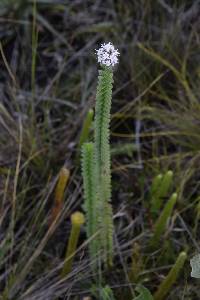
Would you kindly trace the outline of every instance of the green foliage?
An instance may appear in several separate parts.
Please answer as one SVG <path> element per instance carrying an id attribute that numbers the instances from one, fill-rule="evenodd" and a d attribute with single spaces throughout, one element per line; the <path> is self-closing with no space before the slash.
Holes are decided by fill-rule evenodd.
<path id="1" fill-rule="evenodd" d="M 102 285 L 99 286 L 93 285 L 91 289 L 91 292 L 94 297 L 98 300 L 98 299 L 107 300 L 114 300 L 117 298 L 115 298 L 112 290 L 109 285 L 102 286 Z"/>
<path id="2" fill-rule="evenodd" d="M 152 196 L 151 203 L 151 210 L 153 211 L 155 199 L 157 195 L 159 192 L 160 185 L 162 181 L 163 177 L 163 174 L 158 174 L 158 175 L 154 177 L 152 183 L 150 192 L 151 198 Z"/>
<path id="3" fill-rule="evenodd" d="M 164 208 L 154 226 L 153 235 L 150 241 L 150 247 L 155 248 L 158 244 L 161 236 L 164 232 L 166 227 L 166 224 L 168 219 L 171 215 L 175 204 L 177 199 L 177 193 L 173 193 L 169 200 L 167 202 Z"/>
<path id="4" fill-rule="evenodd" d="M 136 291 L 140 294 L 138 296 L 133 299 L 134 300 L 154 300 L 154 299 L 149 290 L 143 286 L 139 285 L 141 286 L 136 287 Z"/>
<path id="5" fill-rule="evenodd" d="M 172 184 L 173 176 L 173 172 L 170 170 L 166 172 L 163 176 L 162 180 L 160 184 L 158 195 L 161 198 L 166 197 L 167 193 L 168 193 L 170 188 Z"/>
<path id="6" fill-rule="evenodd" d="M 102 287 L 100 294 L 101 292 L 101 296 L 100 299 L 105 300 L 115 300 L 115 298 L 113 294 L 112 290 L 108 285 L 106 286 L 103 288 Z"/>
<path id="7" fill-rule="evenodd" d="M 178 257 L 175 263 L 166 277 L 162 282 L 158 288 L 154 295 L 154 299 L 157 300 L 161 300 L 165 299 L 166 295 L 169 293 L 172 286 L 176 281 L 180 272 L 184 265 L 187 256 L 186 252 L 181 252 Z"/>
<path id="8" fill-rule="evenodd" d="M 79 141 L 77 148 L 77 153 L 78 155 L 83 144 L 84 143 L 88 140 L 89 134 L 91 128 L 92 120 L 93 122 L 94 111 L 93 109 L 89 109 L 89 111 L 88 111 L 84 121 L 82 129 L 80 134 Z"/>
<path id="9" fill-rule="evenodd" d="M 151 196 L 151 211 L 153 216 L 158 215 L 164 198 L 166 197 L 172 185 L 173 179 L 173 172 L 170 170 L 163 174 L 165 175 L 161 174 L 157 175 L 153 180 L 152 187 L 150 192 Z"/>

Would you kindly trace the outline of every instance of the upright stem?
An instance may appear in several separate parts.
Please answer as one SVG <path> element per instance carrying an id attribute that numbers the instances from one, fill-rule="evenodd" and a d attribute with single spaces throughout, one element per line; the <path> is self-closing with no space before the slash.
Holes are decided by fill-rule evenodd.
<path id="1" fill-rule="evenodd" d="M 111 181 L 110 158 L 110 132 L 109 134 L 110 118 L 111 102 L 112 94 L 113 72 L 111 68 L 107 67 L 103 67 L 99 72 L 97 92 L 96 101 L 95 113 L 94 136 L 94 147 L 95 169 L 95 178 L 97 193 L 97 200 L 98 220 L 100 228 L 101 248 L 106 264 L 112 264 L 112 258 L 113 238 L 112 234 L 113 230 L 112 217 L 112 211 L 111 207 L 109 203 L 111 199 Z"/>

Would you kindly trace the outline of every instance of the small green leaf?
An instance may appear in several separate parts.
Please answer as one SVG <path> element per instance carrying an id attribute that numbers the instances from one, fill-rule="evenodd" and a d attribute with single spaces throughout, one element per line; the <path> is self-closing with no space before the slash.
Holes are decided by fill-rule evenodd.
<path id="1" fill-rule="evenodd" d="M 140 294 L 137 297 L 132 300 L 154 300 L 153 297 L 148 289 L 143 286 L 138 286 L 137 288 L 136 286 L 136 291 Z"/>
<path id="2" fill-rule="evenodd" d="M 102 300 L 115 300 L 113 293 L 111 289 L 107 284 L 104 288 L 102 288 L 101 294 Z"/>
<path id="3" fill-rule="evenodd" d="M 191 277 L 198 278 L 200 278 L 200 254 L 195 255 L 190 261 L 190 264 L 192 268 L 191 275 Z"/>

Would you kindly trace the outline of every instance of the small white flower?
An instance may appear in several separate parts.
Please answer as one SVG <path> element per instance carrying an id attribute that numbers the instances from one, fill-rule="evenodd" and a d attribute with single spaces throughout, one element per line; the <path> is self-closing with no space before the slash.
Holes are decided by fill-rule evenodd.
<path id="1" fill-rule="evenodd" d="M 118 56 L 121 54 L 118 51 L 118 49 L 115 49 L 113 45 L 110 42 L 106 44 L 105 43 L 100 45 L 102 46 L 97 50 L 96 50 L 98 62 L 103 65 L 109 66 L 113 66 L 118 63 Z"/>

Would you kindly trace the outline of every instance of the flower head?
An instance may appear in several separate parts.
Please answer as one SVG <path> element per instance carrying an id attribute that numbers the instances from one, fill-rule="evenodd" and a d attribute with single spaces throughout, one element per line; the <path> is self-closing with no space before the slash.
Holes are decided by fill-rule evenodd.
<path id="1" fill-rule="evenodd" d="M 110 42 L 106 44 L 105 43 L 100 45 L 102 46 L 97 50 L 96 51 L 99 64 L 100 62 L 103 65 L 109 66 L 113 66 L 118 63 L 118 56 L 121 54 L 118 51 L 118 49 L 115 49 L 113 45 Z"/>

